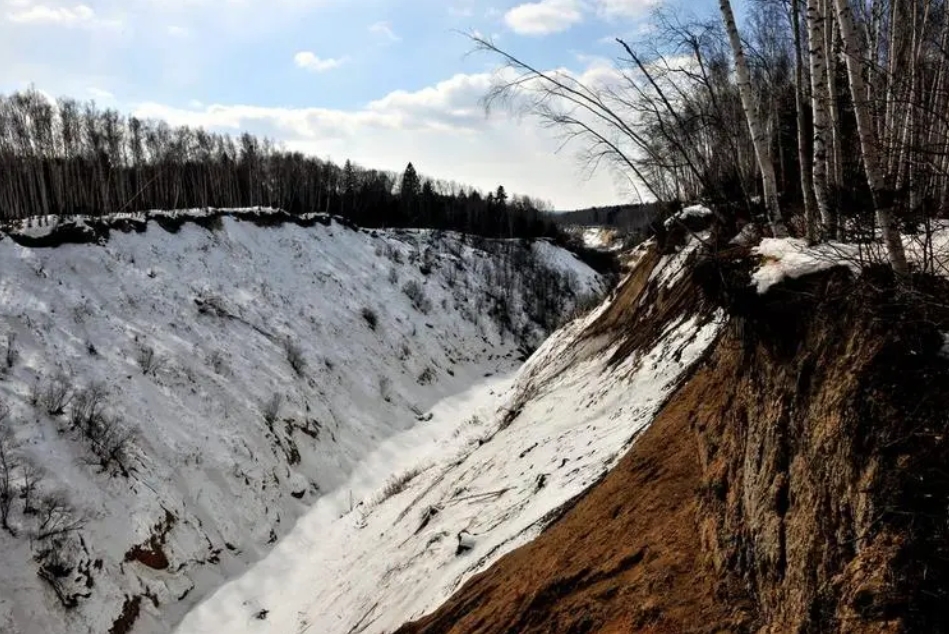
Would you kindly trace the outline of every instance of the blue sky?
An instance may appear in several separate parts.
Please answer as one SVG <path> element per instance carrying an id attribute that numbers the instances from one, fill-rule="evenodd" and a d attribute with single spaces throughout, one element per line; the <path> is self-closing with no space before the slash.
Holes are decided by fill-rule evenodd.
<path id="1" fill-rule="evenodd" d="M 235 0 L 0 0 L 0 91 L 7 92 L 32 84 L 53 96 L 67 94 L 126 112 L 233 132 L 245 130 L 270 136 L 291 148 L 342 161 L 349 157 L 368 167 L 399 170 L 411 159 L 421 172 L 490 189 L 502 183 L 511 191 L 547 198 L 563 209 L 628 200 L 629 195 L 608 172 L 583 177 L 570 149 L 557 153 L 558 142 L 531 120 L 520 120 L 498 112 L 486 118 L 477 101 L 487 88 L 496 59 L 470 54 L 470 42 L 456 31 L 477 32 L 493 37 L 499 45 L 544 68 L 563 67 L 579 73 L 605 65 L 617 52 L 610 36 L 638 37 L 655 0 Z"/>

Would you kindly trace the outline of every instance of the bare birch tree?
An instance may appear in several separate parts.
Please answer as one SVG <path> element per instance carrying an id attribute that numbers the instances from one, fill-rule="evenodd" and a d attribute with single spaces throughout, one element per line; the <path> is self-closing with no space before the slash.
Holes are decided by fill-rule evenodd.
<path id="1" fill-rule="evenodd" d="M 902 276 L 908 274 L 908 266 L 901 237 L 892 214 L 892 194 L 886 186 L 885 176 L 879 158 L 879 142 L 874 132 L 872 119 L 863 77 L 863 65 L 864 59 L 857 32 L 854 27 L 852 9 L 848 0 L 835 0 L 837 24 L 840 30 L 851 91 L 851 95 L 864 166 L 872 197 L 878 223 L 882 232 L 887 255 L 891 265 L 897 274 Z"/>
<path id="2" fill-rule="evenodd" d="M 811 166 L 814 186 L 814 191 L 821 219 L 822 227 L 821 236 L 826 237 L 833 236 L 834 230 L 828 192 L 828 100 L 828 77 L 824 33 L 825 18 L 821 8 L 821 0 L 807 0 L 806 20 L 808 27 L 811 91 L 811 106 L 813 121 L 813 162 Z"/>
<path id="3" fill-rule="evenodd" d="M 733 55 L 739 92 L 745 117 L 751 136 L 763 184 L 763 194 L 773 234 L 777 237 L 787 236 L 787 231 L 782 220 L 778 194 L 777 181 L 770 146 L 770 139 L 756 109 L 748 65 L 732 9 L 729 0 L 720 0 L 719 4 Z"/>
<path id="4" fill-rule="evenodd" d="M 791 0 L 790 5 L 794 45 L 795 69 L 795 111 L 797 128 L 798 156 L 802 195 L 805 212 L 806 233 L 808 241 L 812 243 L 817 241 L 817 217 L 818 203 L 816 197 L 812 162 L 813 158 L 809 153 L 808 135 L 806 122 L 804 80 L 805 75 L 802 48 L 803 44 L 801 35 L 800 14 L 800 0 Z"/>

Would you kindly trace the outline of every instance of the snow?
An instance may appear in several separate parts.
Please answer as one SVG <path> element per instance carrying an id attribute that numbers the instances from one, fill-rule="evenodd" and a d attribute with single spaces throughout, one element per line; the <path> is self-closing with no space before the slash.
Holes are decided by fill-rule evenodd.
<path id="1" fill-rule="evenodd" d="M 605 227 L 587 227 L 583 229 L 582 238 L 584 244 L 587 248 L 596 249 L 607 249 L 611 246 L 612 240 L 612 234 Z"/>
<path id="2" fill-rule="evenodd" d="M 472 384 L 497 391 L 517 365 L 522 343 L 535 346 L 546 335 L 529 317 L 520 295 L 527 280 L 497 256 L 456 235 L 422 231 L 356 231 L 336 223 L 305 228 L 291 223 L 265 229 L 235 217 L 225 216 L 218 230 L 186 224 L 174 235 L 151 223 L 144 233 L 113 231 L 107 243 L 31 249 L 0 239 L 0 343 L 13 333 L 19 358 L 0 380 L 0 398 L 11 406 L 13 426 L 22 456 L 45 471 L 44 489 L 65 491 L 70 503 L 88 518 L 81 547 L 71 554 L 76 570 L 90 570 L 91 588 L 80 575 L 65 581 L 89 596 L 67 613 L 38 574 L 27 535 L 0 534 L 0 630 L 6 634 L 109 631 L 128 597 L 145 597 L 134 632 L 165 632 L 222 583 L 239 575 L 288 537 L 298 517 L 327 508 L 342 513 L 343 501 L 364 499 L 397 469 L 434 459 L 428 454 L 445 443 L 447 411 L 467 409 Z M 111 477 L 89 464 L 89 446 L 62 416 L 49 416 L 29 403 L 32 385 L 49 379 L 59 368 L 68 372 L 77 387 L 100 381 L 110 389 L 109 411 L 136 432 L 130 478 Z M 569 281 L 566 310 L 582 295 L 602 290 L 598 276 L 572 256 L 546 243 L 534 251 Z M 147 543 L 168 512 L 176 519 L 162 548 L 170 567 L 159 571 L 126 558 L 133 546 Z M 510 327 L 501 328 L 493 317 L 499 279 L 508 280 Z M 401 289 L 409 280 L 420 284 L 433 308 L 423 315 Z M 154 373 L 143 374 L 136 358 L 147 346 L 162 363 Z M 272 429 L 263 421 L 262 406 L 277 393 L 283 399 Z M 299 375 L 289 364 L 284 341 L 298 346 L 306 365 Z M 378 315 L 375 329 L 362 315 L 365 309 Z M 518 248 L 516 244 L 489 242 L 491 248 Z M 30 520 L 17 511 L 13 520 L 26 526 Z"/>
<path id="3" fill-rule="evenodd" d="M 532 246 L 532 250 L 537 260 L 549 268 L 560 271 L 568 271 L 575 276 L 574 282 L 582 295 L 598 294 L 602 289 L 602 281 L 600 277 L 594 270 L 583 264 L 575 254 L 559 247 L 546 240 L 536 240 Z"/>
<path id="4" fill-rule="evenodd" d="M 881 241 L 861 244 L 832 241 L 808 246 L 805 240 L 793 238 L 766 238 L 751 252 L 762 257 L 762 261 L 751 279 L 759 294 L 766 293 L 770 288 L 786 279 L 794 279 L 810 274 L 836 267 L 845 267 L 857 275 L 864 264 L 887 262 L 887 257 Z M 913 235 L 905 234 L 901 236 L 908 262 L 942 276 L 949 277 L 949 221 L 934 221 L 928 245 L 925 234 Z"/>
<path id="5" fill-rule="evenodd" d="M 764 294 L 773 286 L 787 279 L 794 279 L 839 266 L 850 266 L 855 272 L 859 268 L 855 263 L 855 255 L 854 246 L 840 243 L 826 243 L 808 247 L 806 240 L 791 238 L 764 238 L 759 245 L 753 249 L 753 253 L 762 257 L 763 261 L 751 277 L 759 294 Z"/>
<path id="6" fill-rule="evenodd" d="M 665 259 L 661 265 L 656 267 L 650 276 L 650 280 L 655 280 L 661 287 L 671 288 L 681 280 L 686 270 L 686 264 L 691 255 L 703 245 L 703 241 L 708 240 L 708 232 L 703 232 L 699 234 L 690 234 L 685 245 L 678 251 Z M 653 245 L 655 241 L 649 240 L 646 245 Z"/>
<path id="7" fill-rule="evenodd" d="M 672 226 L 675 222 L 693 218 L 705 218 L 713 215 L 712 210 L 704 205 L 697 204 L 685 207 L 680 211 L 669 218 L 664 223 L 667 228 Z"/>
<path id="8" fill-rule="evenodd" d="M 624 247 L 624 241 L 622 235 L 616 228 L 600 226 L 582 227 L 581 238 L 585 247 L 597 250 L 614 252 L 621 251 Z"/>
<path id="9" fill-rule="evenodd" d="M 718 334 L 722 315 L 703 321 L 687 314 L 670 324 L 653 348 L 630 356 L 617 367 L 606 366 L 617 345 L 581 337 L 585 328 L 606 306 L 558 331 L 523 365 L 512 384 L 504 381 L 478 386 L 465 395 L 466 404 L 446 401 L 436 413 L 438 439 L 423 433 L 423 442 L 405 434 L 396 441 L 401 449 L 391 460 L 372 459 L 357 471 L 358 482 L 340 489 L 367 490 L 361 469 L 375 469 L 375 486 L 383 486 L 385 473 L 419 472 L 403 490 L 385 499 L 377 493 L 363 495 L 363 503 L 340 516 L 345 497 L 314 508 L 271 554 L 192 611 L 177 630 L 179 634 L 208 634 L 226 631 L 233 634 L 387 632 L 436 608 L 463 583 L 508 552 L 536 537 L 566 503 L 584 492 L 610 470 L 649 423 L 688 368 L 701 356 Z M 663 257 L 659 269 L 675 266 L 674 257 Z M 262 610 L 268 611 L 265 619 L 254 617 Z"/>

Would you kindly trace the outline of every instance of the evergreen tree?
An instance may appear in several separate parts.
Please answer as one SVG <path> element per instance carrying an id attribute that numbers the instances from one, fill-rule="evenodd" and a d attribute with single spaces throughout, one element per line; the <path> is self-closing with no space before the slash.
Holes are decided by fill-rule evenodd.
<path id="1" fill-rule="evenodd" d="M 409 162 L 402 176 L 400 187 L 400 199 L 403 218 L 410 221 L 417 215 L 418 207 L 418 200 L 421 187 L 419 177 L 412 163 Z"/>
<path id="2" fill-rule="evenodd" d="M 400 187 L 400 195 L 404 197 L 413 199 L 417 197 L 420 191 L 421 186 L 419 177 L 412 163 L 409 162 L 402 176 Z"/>
<path id="3" fill-rule="evenodd" d="M 346 160 L 343 170 L 343 215 L 349 215 L 354 214 L 354 204 L 356 192 L 357 181 L 354 167 L 350 160 Z"/>
<path id="4" fill-rule="evenodd" d="M 420 213 L 420 220 L 422 225 L 427 226 L 431 225 L 437 228 L 441 228 L 439 221 L 434 212 L 437 204 L 436 195 L 431 179 L 425 179 L 421 188 L 419 205 Z"/>
<path id="5" fill-rule="evenodd" d="M 498 207 L 502 209 L 506 208 L 506 205 L 508 197 L 505 189 L 503 185 L 499 185 L 496 191 L 495 196 L 495 201 Z"/>

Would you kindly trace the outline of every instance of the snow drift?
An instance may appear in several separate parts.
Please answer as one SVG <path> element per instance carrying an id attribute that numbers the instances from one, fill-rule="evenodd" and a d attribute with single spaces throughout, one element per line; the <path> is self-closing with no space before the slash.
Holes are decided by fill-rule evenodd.
<path id="1" fill-rule="evenodd" d="M 76 241 L 36 229 L 17 238 L 87 243 L 40 249 L 0 238 L 0 340 L 6 353 L 0 395 L 9 410 L 0 447 L 9 458 L 6 467 L 10 531 L 0 530 L 0 632 L 165 632 L 208 592 L 266 554 L 322 496 L 335 493 L 349 511 L 363 490 L 349 477 L 371 455 L 378 471 L 404 458 L 398 445 L 385 441 L 435 416 L 430 408 L 490 376 L 505 376 L 565 313 L 602 290 L 599 277 L 570 254 L 544 242 L 486 241 L 427 231 L 367 232 L 321 217 L 310 226 L 269 220 L 256 211 L 251 222 L 230 215 L 168 214 L 161 223 L 116 218 L 108 230 L 76 221 L 82 233 Z"/>

